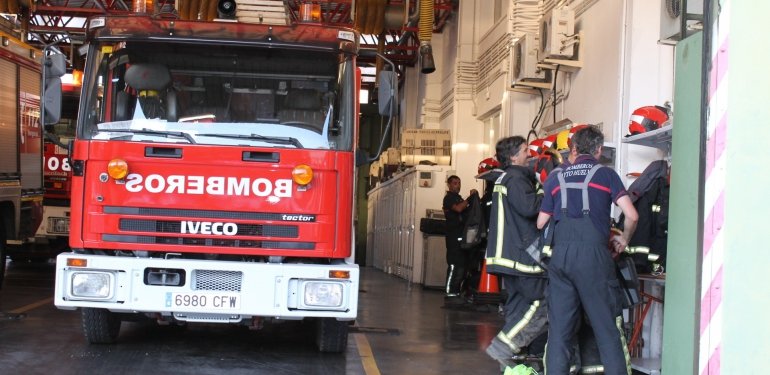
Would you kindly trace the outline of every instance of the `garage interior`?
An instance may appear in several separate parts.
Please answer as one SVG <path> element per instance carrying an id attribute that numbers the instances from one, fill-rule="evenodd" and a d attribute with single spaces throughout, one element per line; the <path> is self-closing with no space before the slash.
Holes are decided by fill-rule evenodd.
<path id="1" fill-rule="evenodd" d="M 286 25 L 306 23 L 348 27 L 361 33 L 359 62 L 361 81 L 358 147 L 377 160 L 359 167 L 355 180 L 353 253 L 361 271 L 358 316 L 350 325 L 347 346 L 341 354 L 316 353 L 308 326 L 293 321 L 256 331 L 240 327 L 158 325 L 141 320 L 122 325 L 120 341 L 113 346 L 90 345 L 83 341 L 78 312 L 59 310 L 53 305 L 54 261 L 5 260 L 6 274 L 0 297 L 0 368 L 5 373 L 183 373 L 440 374 L 501 373 L 497 363 L 483 352 L 502 324 L 497 280 L 478 266 L 464 306 L 444 306 L 446 268 L 444 236 L 420 229 L 425 219 L 440 220 L 447 176 L 456 175 L 463 180 L 462 197 L 485 186 L 477 176 L 480 161 L 494 156 L 496 141 L 517 134 L 531 141 L 562 137 L 579 124 L 597 124 L 606 137 L 601 162 L 618 172 L 627 188 L 654 162 L 668 166 L 666 247 L 649 251 L 664 254 L 665 262 L 651 261 L 639 273 L 640 303 L 624 312 L 624 326 L 634 374 L 678 374 L 763 373 L 768 366 L 770 325 L 757 319 L 768 306 L 770 298 L 762 276 L 766 262 L 761 214 L 770 208 L 764 197 L 768 177 L 760 171 L 756 154 L 768 113 L 766 89 L 770 81 L 758 68 L 770 53 L 756 42 L 762 34 L 760 15 L 770 13 L 770 4 L 724 0 L 277 0 L 234 0 L 236 10 L 256 4 L 274 9 L 257 14 L 260 23 L 271 17 Z M 202 17 L 183 1 L 7 0 L 0 11 L 0 31 L 39 49 L 49 45 L 67 56 L 68 74 L 83 69 L 87 17 L 154 11 L 155 15 L 213 22 L 215 18 L 255 18 L 255 14 L 229 15 L 226 7 Z M 630 127 L 638 110 L 652 106 L 665 107 L 669 120 L 635 135 Z M 394 117 L 381 111 L 383 83 L 376 78 L 382 70 L 396 71 Z"/>

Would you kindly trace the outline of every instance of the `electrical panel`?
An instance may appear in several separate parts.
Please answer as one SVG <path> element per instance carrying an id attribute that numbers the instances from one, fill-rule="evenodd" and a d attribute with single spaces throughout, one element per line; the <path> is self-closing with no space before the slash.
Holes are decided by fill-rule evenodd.
<path id="1" fill-rule="evenodd" d="M 574 54 L 574 44 L 569 42 L 570 38 L 574 37 L 575 31 L 575 16 L 574 11 L 566 7 L 555 8 L 545 14 L 540 23 L 540 59 L 552 58 L 561 59 L 570 59 Z"/>
<path id="2" fill-rule="evenodd" d="M 429 171 L 419 171 L 418 174 L 418 183 L 419 187 L 432 187 L 433 185 L 433 172 Z"/>
<path id="3" fill-rule="evenodd" d="M 703 12 L 703 1 L 693 0 L 661 0 L 660 40 L 662 43 L 674 43 L 694 33 L 698 29 L 697 25 L 702 22 Z M 686 3 L 686 10 L 684 8 Z M 684 24 L 682 22 L 684 17 Z"/>
<path id="4" fill-rule="evenodd" d="M 509 74 L 511 87 L 527 82 L 545 82 L 547 77 L 544 69 L 538 68 L 538 48 L 534 37 L 531 33 L 526 33 L 513 44 L 510 53 L 510 57 Z"/>

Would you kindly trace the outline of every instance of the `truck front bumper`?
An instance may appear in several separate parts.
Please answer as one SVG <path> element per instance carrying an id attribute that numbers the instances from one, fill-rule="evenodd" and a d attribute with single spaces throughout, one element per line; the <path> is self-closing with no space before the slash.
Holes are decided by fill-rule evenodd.
<path id="1" fill-rule="evenodd" d="M 293 320 L 309 317 L 332 317 L 341 320 L 355 320 L 357 313 L 359 278 L 359 267 L 354 264 L 338 264 L 332 265 L 273 263 L 124 257 L 63 253 L 58 256 L 55 287 L 55 305 L 61 309 L 74 309 L 79 307 L 102 308 L 115 312 L 138 313 L 154 313 L 187 321 L 226 322 L 234 323 L 253 317 L 266 317 Z"/>

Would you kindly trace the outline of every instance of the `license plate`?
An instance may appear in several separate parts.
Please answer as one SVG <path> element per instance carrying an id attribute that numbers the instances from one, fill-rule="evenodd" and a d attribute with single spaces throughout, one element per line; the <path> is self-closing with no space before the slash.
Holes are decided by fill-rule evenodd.
<path id="1" fill-rule="evenodd" d="M 198 310 L 236 310 L 240 309 L 240 295 L 233 293 L 174 293 L 168 292 L 166 296 L 165 304 L 167 308 L 180 308 Z"/>

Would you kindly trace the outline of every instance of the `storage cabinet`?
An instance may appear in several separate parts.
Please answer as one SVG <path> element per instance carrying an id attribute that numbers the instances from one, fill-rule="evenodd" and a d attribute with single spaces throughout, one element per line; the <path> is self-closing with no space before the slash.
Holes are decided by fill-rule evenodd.
<path id="1" fill-rule="evenodd" d="M 427 209 L 441 209 L 446 189 L 446 179 L 450 166 L 437 166 L 419 165 L 396 174 L 388 181 L 381 183 L 368 193 L 367 261 L 368 265 L 415 283 L 423 283 L 426 266 L 435 268 L 435 264 L 431 265 L 425 264 L 426 260 L 438 264 L 440 254 L 424 254 L 425 241 L 419 229 L 420 219 L 425 217 Z M 443 257 L 439 260 L 443 263 L 445 273 L 446 262 Z M 439 237 L 441 246 L 443 246 L 443 237 Z M 436 244 L 431 248 L 440 246 Z"/>

